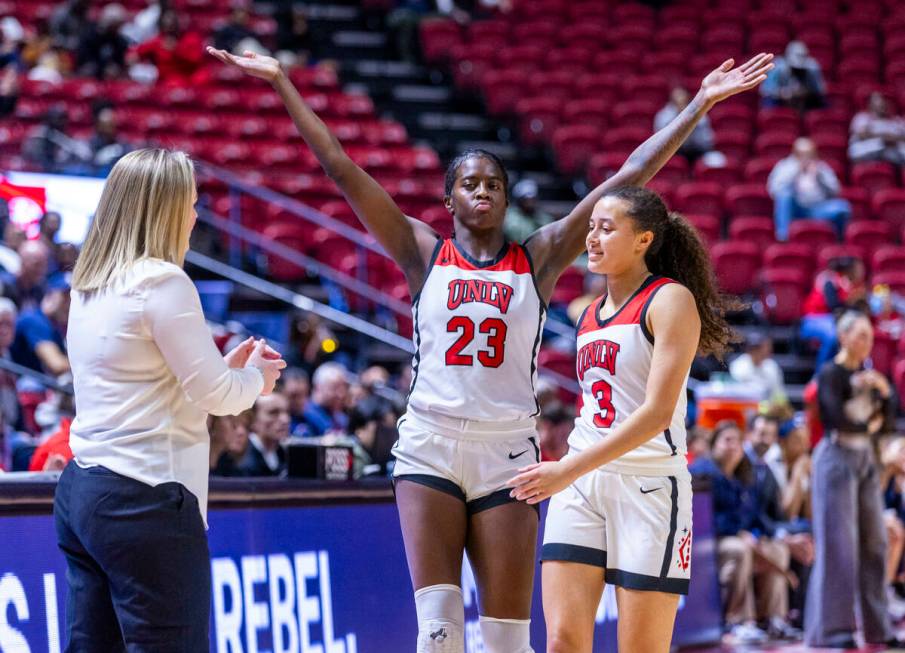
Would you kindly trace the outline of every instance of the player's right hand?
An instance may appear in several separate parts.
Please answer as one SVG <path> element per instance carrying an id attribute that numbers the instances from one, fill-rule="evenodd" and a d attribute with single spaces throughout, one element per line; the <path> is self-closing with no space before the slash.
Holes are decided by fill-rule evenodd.
<path id="1" fill-rule="evenodd" d="M 275 384 L 281 374 L 281 370 L 285 368 L 288 364 L 282 358 L 278 357 L 274 358 L 274 352 L 263 339 L 256 342 L 253 350 L 248 360 L 248 365 L 256 367 L 260 370 L 264 378 L 264 385 L 261 394 L 267 395 L 273 392 Z"/>
<path id="2" fill-rule="evenodd" d="M 206 49 L 208 53 L 224 63 L 238 68 L 248 75 L 259 78 L 272 83 L 278 79 L 283 73 L 282 67 L 278 60 L 272 57 L 257 54 L 251 51 L 245 51 L 243 56 L 236 56 L 224 50 L 208 46 Z"/>

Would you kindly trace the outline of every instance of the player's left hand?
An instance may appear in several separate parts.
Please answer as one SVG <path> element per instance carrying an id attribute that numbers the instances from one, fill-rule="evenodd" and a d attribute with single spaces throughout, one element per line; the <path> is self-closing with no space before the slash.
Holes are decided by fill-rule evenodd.
<path id="1" fill-rule="evenodd" d="M 567 463 L 562 461 L 536 463 L 519 469 L 519 474 L 507 482 L 507 486 L 514 487 L 509 496 L 530 504 L 536 504 L 547 499 L 569 486 L 575 480 L 575 474 Z"/>
<path id="2" fill-rule="evenodd" d="M 728 59 L 718 68 L 705 77 L 701 85 L 701 91 L 708 102 L 714 104 L 734 95 L 754 88 L 765 80 L 768 72 L 773 68 L 773 54 L 767 53 L 760 53 L 742 65 L 734 68 L 734 59 Z"/>

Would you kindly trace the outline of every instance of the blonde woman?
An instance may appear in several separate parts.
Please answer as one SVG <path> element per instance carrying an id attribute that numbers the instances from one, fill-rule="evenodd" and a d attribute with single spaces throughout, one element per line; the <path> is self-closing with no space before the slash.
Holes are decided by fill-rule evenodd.
<path id="1" fill-rule="evenodd" d="M 270 393 L 285 363 L 261 341 L 247 340 L 223 358 L 215 347 L 204 320 L 197 291 L 182 267 L 195 219 L 196 190 L 192 163 L 184 153 L 148 148 L 127 154 L 112 168 L 74 273 L 68 338 L 77 416 L 71 427 L 71 447 L 75 458 L 62 473 L 55 496 L 55 518 L 59 545 L 67 559 L 69 592 L 67 610 L 68 652 L 106 651 L 209 651 L 210 566 L 206 534 L 207 479 L 210 440 L 206 426 L 207 415 L 237 414 L 250 407 L 259 395 Z"/>

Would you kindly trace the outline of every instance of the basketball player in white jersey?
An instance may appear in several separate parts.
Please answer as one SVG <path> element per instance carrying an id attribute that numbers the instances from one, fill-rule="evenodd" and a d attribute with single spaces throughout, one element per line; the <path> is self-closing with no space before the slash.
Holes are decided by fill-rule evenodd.
<path id="1" fill-rule="evenodd" d="M 688 593 L 692 528 L 691 478 L 686 468 L 686 383 L 695 353 L 723 353 L 732 334 L 722 315 L 735 304 L 716 289 L 708 255 L 693 228 L 680 216 L 668 212 L 660 197 L 644 188 L 621 188 L 605 195 L 594 207 L 587 234 L 588 270 L 607 276 L 607 293 L 593 302 L 578 321 L 577 374 L 582 389 L 582 408 L 569 439 L 569 453 L 559 462 L 530 465 L 511 481 L 514 497 L 532 504 L 552 496 L 546 520 L 542 560 L 543 601 L 548 637 L 548 653 L 591 653 L 595 615 L 605 583 L 615 585 L 618 609 L 618 643 L 620 652 L 668 653 L 679 596 Z"/>
<path id="2" fill-rule="evenodd" d="M 464 646 L 464 605 L 460 587 L 463 553 L 467 551 L 477 580 L 484 650 L 490 653 L 530 653 L 529 624 L 538 520 L 535 507 L 511 498 L 505 482 L 527 461 L 538 460 L 535 419 L 539 411 L 534 392 L 536 360 L 547 303 L 559 276 L 582 251 L 593 206 L 609 189 L 646 183 L 667 161 L 710 107 L 721 99 L 758 85 L 770 67 L 771 55 L 759 55 L 736 70 L 730 59 L 706 78 L 696 99 L 670 124 L 639 147 L 615 176 L 591 192 L 567 217 L 540 229 L 523 244 L 505 242 L 502 225 L 508 201 L 508 177 L 500 160 L 489 152 L 472 150 L 454 159 L 446 175 L 445 203 L 454 221 L 455 237 L 444 241 L 427 224 L 403 214 L 383 188 L 347 156 L 336 138 L 304 102 L 274 59 L 248 54 L 242 58 L 210 48 L 216 58 L 270 82 L 282 98 L 298 130 L 363 223 L 405 273 L 413 299 L 415 338 L 414 376 L 407 413 L 400 420 L 394 473 L 396 497 L 415 597 L 418 626 L 417 653 L 462 653 Z"/>

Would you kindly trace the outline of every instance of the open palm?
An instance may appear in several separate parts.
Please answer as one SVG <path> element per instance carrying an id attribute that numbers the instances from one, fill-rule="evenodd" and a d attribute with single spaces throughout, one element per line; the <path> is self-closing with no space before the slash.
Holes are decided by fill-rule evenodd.
<path id="1" fill-rule="evenodd" d="M 250 51 L 246 51 L 243 56 L 236 56 L 226 51 L 207 46 L 207 52 L 222 62 L 240 69 L 246 74 L 272 82 L 281 74 L 281 66 L 276 58 L 260 55 Z"/>
<path id="2" fill-rule="evenodd" d="M 767 74 L 773 67 L 773 54 L 761 53 L 752 58 L 743 65 L 733 68 L 734 60 L 730 59 L 726 61 L 718 68 L 706 76 L 702 82 L 701 88 L 708 100 L 715 103 L 726 99 L 731 96 L 754 88 L 766 79 Z"/>

